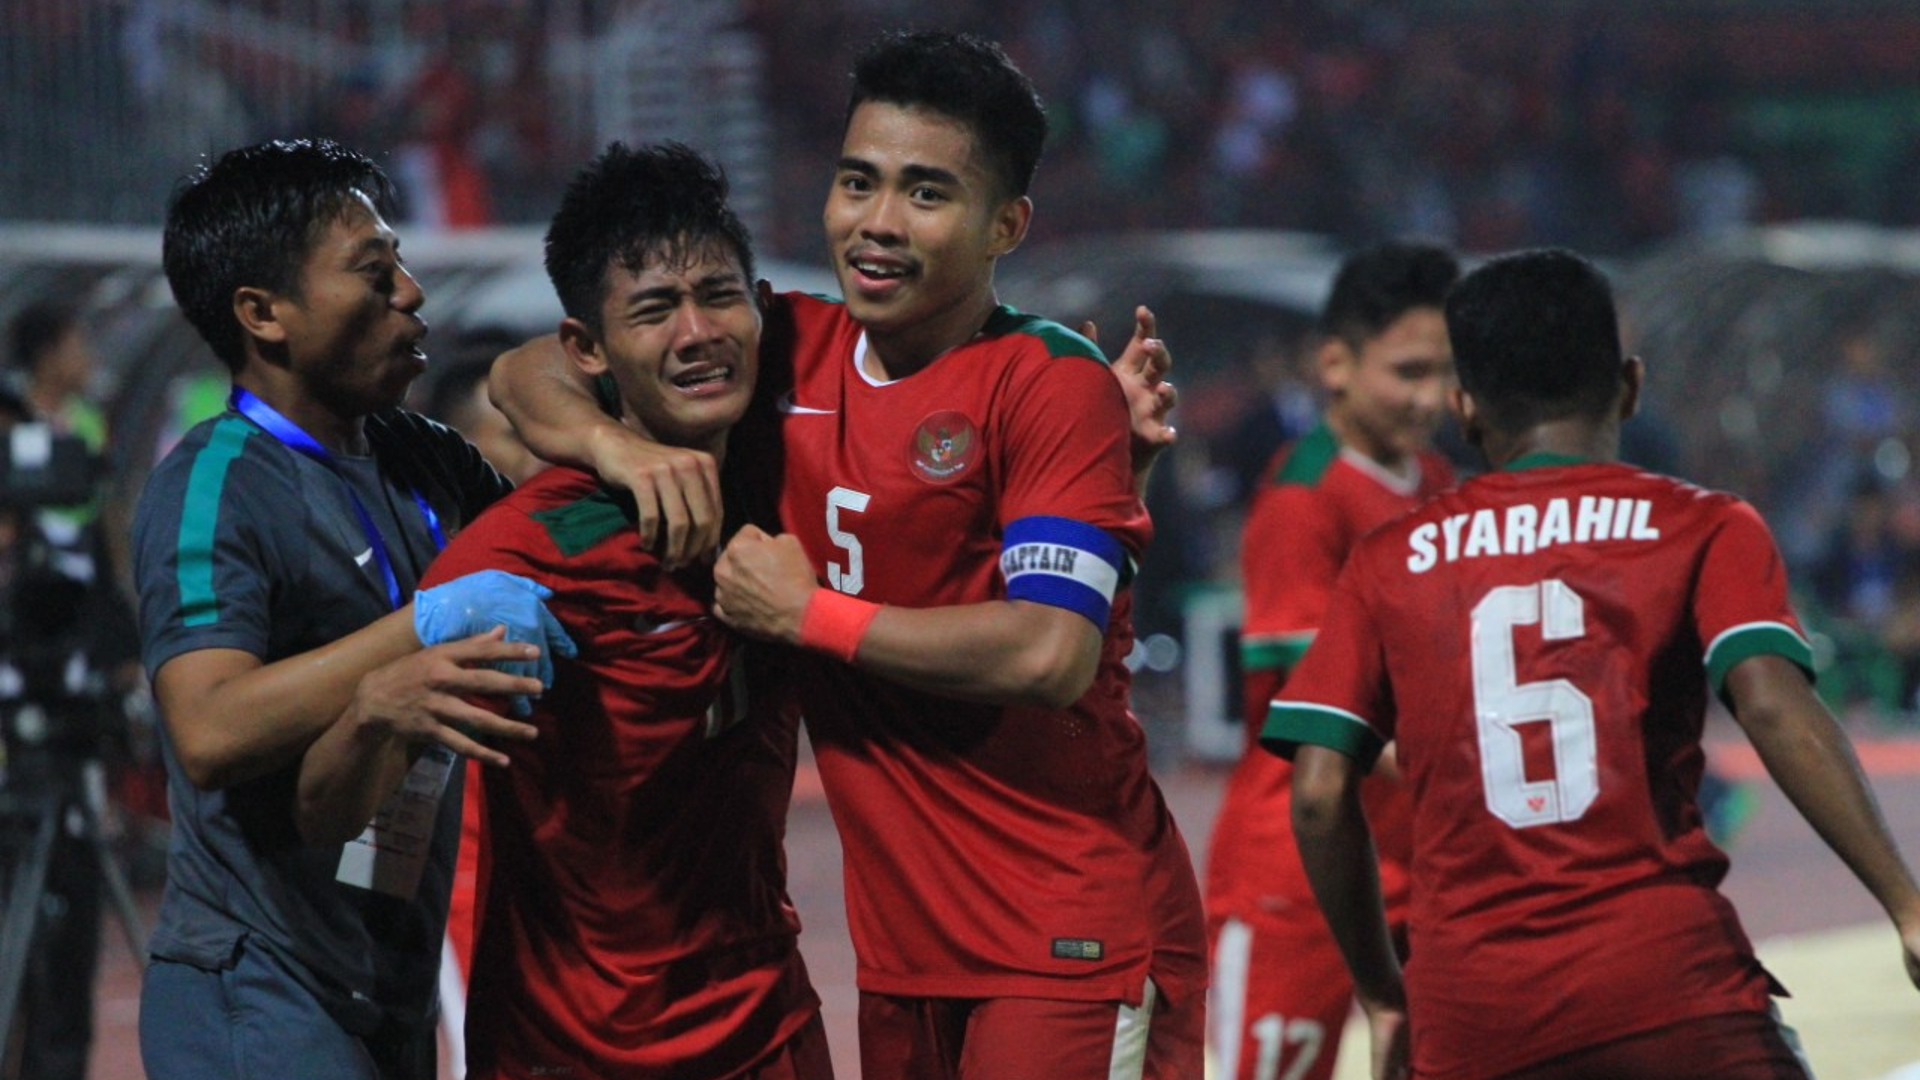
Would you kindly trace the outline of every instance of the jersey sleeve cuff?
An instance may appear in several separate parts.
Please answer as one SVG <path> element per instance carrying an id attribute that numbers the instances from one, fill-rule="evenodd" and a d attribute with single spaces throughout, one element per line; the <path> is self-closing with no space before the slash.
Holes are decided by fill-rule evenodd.
<path id="1" fill-rule="evenodd" d="M 1307 744 L 1325 747 L 1354 758 L 1363 768 L 1370 769 L 1383 750 L 1386 743 L 1373 728 L 1357 715 L 1331 706 L 1291 701 L 1275 701 L 1271 708 L 1261 734 L 1260 743 L 1268 751 L 1289 759 L 1300 745 Z"/>
<path id="2" fill-rule="evenodd" d="M 1811 647 L 1803 636 L 1785 623 L 1766 622 L 1745 624 L 1723 631 L 1708 647 L 1705 660 L 1710 686 L 1716 694 L 1724 694 L 1725 677 L 1739 663 L 1754 656 L 1765 654 L 1779 655 L 1800 667 L 1812 682 L 1816 677 Z"/>
<path id="3" fill-rule="evenodd" d="M 1243 671 L 1285 671 L 1295 667 L 1304 656 L 1313 639 L 1311 630 L 1297 633 L 1242 636 L 1239 648 L 1240 663 Z"/>
<path id="4" fill-rule="evenodd" d="M 1009 600 L 1022 600 L 1060 607 L 1083 615 L 1104 633 L 1127 558 L 1119 542 L 1103 530 L 1080 521 L 1057 517 L 1026 517 L 1010 523 L 1005 530 L 1001 566 Z"/>

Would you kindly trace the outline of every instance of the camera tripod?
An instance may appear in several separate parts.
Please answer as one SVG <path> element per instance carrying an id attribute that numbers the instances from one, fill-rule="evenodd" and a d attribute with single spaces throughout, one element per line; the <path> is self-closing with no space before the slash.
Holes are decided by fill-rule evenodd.
<path id="1" fill-rule="evenodd" d="M 101 764 L 95 759 L 55 764 L 32 782 L 0 788 L 0 842 L 11 849 L 25 843 L 26 855 L 14 864 L 4 883 L 4 917 L 0 919 L 0 1069 L 7 1067 L 21 1019 L 22 994 L 36 949 L 42 946 L 46 920 L 43 911 L 56 856 L 90 856 L 123 931 L 128 948 L 137 961 L 145 955 L 140 919 L 127 878 L 101 831 L 101 811 L 104 800 Z M 70 958 L 54 957 L 54 963 L 70 962 Z"/>

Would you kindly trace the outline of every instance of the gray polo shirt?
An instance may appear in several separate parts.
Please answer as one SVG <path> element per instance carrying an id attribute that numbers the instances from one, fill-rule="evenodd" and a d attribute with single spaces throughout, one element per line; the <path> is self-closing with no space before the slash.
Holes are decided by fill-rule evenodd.
<path id="1" fill-rule="evenodd" d="M 152 472 L 138 504 L 133 529 L 143 660 L 150 676 L 182 653 L 209 648 L 238 649 L 270 663 L 335 641 L 391 612 L 388 586 L 346 485 L 351 484 L 384 542 L 401 597 L 409 598 L 438 547 L 412 492 L 423 494 L 449 536 L 509 487 L 456 431 L 398 409 L 367 420 L 372 457 L 336 459 L 336 468 L 302 455 L 231 410 L 193 428 Z M 222 790 L 202 791 L 188 782 L 162 729 L 172 822 L 167 881 L 151 948 L 152 955 L 212 970 L 230 966 L 242 948 L 261 948 L 279 957 L 348 1030 L 366 1034 L 384 1020 L 412 1025 L 434 1016 L 436 978 L 459 826 L 459 767 L 440 797 L 421 879 L 406 899 L 339 881 L 343 846 L 312 847 L 300 840 L 294 818 L 297 765 Z"/>

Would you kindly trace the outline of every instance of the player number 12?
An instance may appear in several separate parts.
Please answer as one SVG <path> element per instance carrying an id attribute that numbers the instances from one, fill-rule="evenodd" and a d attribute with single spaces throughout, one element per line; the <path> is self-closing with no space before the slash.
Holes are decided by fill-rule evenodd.
<path id="1" fill-rule="evenodd" d="M 1560 641 L 1582 637 L 1586 634 L 1583 599 L 1561 580 L 1550 579 L 1529 585 L 1510 585 L 1493 589 L 1474 607 L 1471 618 L 1471 651 L 1477 730 L 1486 804 L 1492 814 L 1516 829 L 1579 820 L 1599 793 L 1593 700 L 1565 678 L 1523 683 L 1517 682 L 1514 627 L 1539 624 L 1543 640 Z M 1528 781 L 1519 725 L 1540 722 L 1549 724 L 1555 772 L 1552 780 Z"/>

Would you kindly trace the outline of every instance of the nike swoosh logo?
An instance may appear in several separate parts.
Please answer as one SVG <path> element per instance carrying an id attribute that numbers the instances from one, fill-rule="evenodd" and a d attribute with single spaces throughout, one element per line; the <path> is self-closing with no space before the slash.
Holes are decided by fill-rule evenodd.
<path id="1" fill-rule="evenodd" d="M 794 393 L 789 391 L 778 399 L 776 403 L 776 408 L 780 413 L 788 415 L 833 415 L 837 410 L 814 408 L 797 404 L 794 399 Z"/>
<path id="2" fill-rule="evenodd" d="M 354 556 L 354 560 L 357 566 L 363 567 L 367 566 L 373 555 L 373 548 L 370 546 L 359 554 Z"/>

